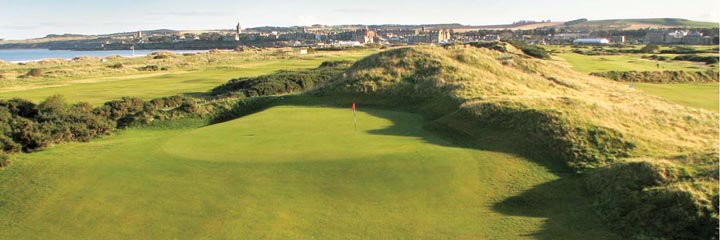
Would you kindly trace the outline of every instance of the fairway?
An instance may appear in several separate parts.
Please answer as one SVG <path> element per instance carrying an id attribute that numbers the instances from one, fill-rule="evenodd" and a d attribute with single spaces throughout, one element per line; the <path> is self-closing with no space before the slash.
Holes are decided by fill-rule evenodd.
<path id="1" fill-rule="evenodd" d="M 615 71 L 704 71 L 713 68 L 702 63 L 683 61 L 677 61 L 667 62 L 651 60 L 642 58 L 643 54 L 604 55 L 591 56 L 574 53 L 561 53 L 554 55 L 566 61 L 577 71 L 585 73 Z"/>
<path id="2" fill-rule="evenodd" d="M 706 83 L 684 84 L 663 84 L 641 83 L 634 83 L 635 87 L 649 94 L 661 97 L 668 100 L 679 104 L 718 112 L 720 105 L 720 100 L 719 83 Z"/>
<path id="3" fill-rule="evenodd" d="M 482 137 L 459 146 L 422 128 L 424 120 L 418 115 L 394 111 L 359 108 L 358 128 L 354 130 L 351 109 L 279 106 L 233 121 L 202 127 L 128 129 L 114 136 L 87 143 L 69 143 L 36 153 L 17 155 L 12 167 L 0 171 L 0 239 L 46 239 L 50 238 L 97 239 L 236 239 L 615 239 L 598 221 L 584 192 L 582 179 L 570 172 L 554 166 L 548 159 L 529 159 L 509 152 L 525 153 L 522 137 L 488 130 Z"/>
<path id="4" fill-rule="evenodd" d="M 111 100 L 116 100 L 126 96 L 138 97 L 147 100 L 154 98 L 184 94 L 191 95 L 205 92 L 234 78 L 249 77 L 272 73 L 279 70 L 287 70 L 313 68 L 326 61 L 349 60 L 353 61 L 371 54 L 373 51 L 367 50 L 365 51 L 351 51 L 335 53 L 310 55 L 291 59 L 239 59 L 223 65 L 216 65 L 200 66 L 195 69 L 179 69 L 141 74 L 117 74 L 101 77 L 86 77 L 57 80 L 53 79 L 35 79 L 36 83 L 25 83 L 8 86 L 0 86 L 0 99 L 21 98 L 39 102 L 50 96 L 59 94 L 64 96 L 69 102 L 88 102 L 96 106 Z"/>

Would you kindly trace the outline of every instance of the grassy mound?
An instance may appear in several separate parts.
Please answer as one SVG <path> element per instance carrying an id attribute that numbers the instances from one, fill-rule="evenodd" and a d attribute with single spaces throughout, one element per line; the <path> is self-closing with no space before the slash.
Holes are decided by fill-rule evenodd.
<path id="1" fill-rule="evenodd" d="M 717 153 L 718 116 L 708 111 L 680 106 L 642 93 L 625 85 L 575 72 L 558 63 L 536 59 L 513 51 L 501 52 L 489 49 L 469 47 L 452 47 L 444 48 L 417 47 L 396 49 L 372 55 L 356 63 L 338 80 L 317 91 L 321 95 L 349 94 L 371 98 L 386 98 L 425 107 L 440 97 L 450 99 L 435 116 L 442 116 L 438 121 L 463 132 L 472 132 L 473 127 L 488 126 L 510 129 L 522 132 L 553 156 L 566 162 L 570 168 L 595 174 L 616 174 L 615 179 L 622 179 L 629 171 L 619 171 L 612 167 L 634 158 L 644 158 L 649 164 L 668 158 L 667 164 L 686 172 L 686 177 L 662 179 L 664 186 L 684 186 L 657 189 L 657 184 L 642 184 L 630 190 L 639 193 L 653 190 L 658 193 L 645 201 L 631 202 L 628 208 L 660 209 L 677 205 L 688 206 L 679 211 L 688 216 L 698 216 L 701 208 L 718 209 L 710 203 L 697 200 L 718 198 L 715 188 L 698 187 L 717 182 L 717 162 L 683 160 L 679 156 Z M 670 217 L 657 218 L 658 223 L 639 232 L 624 231 L 628 234 L 677 238 L 694 232 L 696 226 L 717 224 L 717 214 L 706 218 L 698 217 L 686 227 L 670 232 L 659 231 L 663 227 L 676 224 Z M 603 192 L 605 199 L 621 199 L 625 197 L 623 191 L 615 191 L 607 185 L 589 185 L 592 190 Z M 628 216 L 610 214 L 606 211 L 600 211 L 609 222 L 616 225 L 633 224 Z M 616 207 L 599 199 L 597 203 L 599 209 Z M 637 216 L 651 218 L 651 212 L 642 212 Z M 685 194 L 668 202 L 662 199 L 672 196 L 679 196 Z M 656 211 L 652 214 L 672 214 L 664 211 Z M 421 107 L 423 112 L 435 110 Z"/>

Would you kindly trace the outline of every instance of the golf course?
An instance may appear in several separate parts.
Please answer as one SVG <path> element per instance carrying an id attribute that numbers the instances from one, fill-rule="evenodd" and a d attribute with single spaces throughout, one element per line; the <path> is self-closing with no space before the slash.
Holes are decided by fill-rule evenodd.
<path id="1" fill-rule="evenodd" d="M 711 226 L 717 225 L 717 100 L 717 82 L 667 85 L 619 82 L 578 71 L 573 59 L 551 58 L 541 47 L 499 42 L 487 45 L 410 46 L 381 49 L 351 49 L 302 55 L 288 49 L 206 53 L 191 55 L 160 53 L 134 59 L 116 58 L 103 62 L 87 60 L 10 65 L 4 74 L 9 80 L 0 89 L 0 239 L 645 239 L 705 239 L 715 235 Z M 56 73 L 62 66 L 71 66 L 74 72 Z M 148 65 L 168 70 L 146 71 Z"/>
<path id="2" fill-rule="evenodd" d="M 422 128 L 423 120 L 419 115 L 387 110 L 359 109 L 357 130 L 353 126 L 351 109 L 292 106 L 281 106 L 225 123 L 207 126 L 198 119 L 125 131 L 117 135 L 88 143 L 71 143 L 35 153 L 20 155 L 13 167 L 6 169 L 0 187 L 0 224 L 5 230 L 0 232 L 1 239 L 46 239 L 50 238 L 119 239 L 389 239 L 613 239 L 593 215 L 578 178 L 543 159 L 530 159 L 510 152 L 526 152 L 521 136 L 503 135 L 487 130 L 487 137 L 459 146 Z"/>

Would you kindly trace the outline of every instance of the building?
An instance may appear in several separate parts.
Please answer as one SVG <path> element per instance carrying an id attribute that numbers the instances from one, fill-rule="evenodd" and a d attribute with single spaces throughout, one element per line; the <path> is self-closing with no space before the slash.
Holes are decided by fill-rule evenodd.
<path id="1" fill-rule="evenodd" d="M 645 42 L 645 43 L 650 44 L 661 44 L 665 42 L 665 33 L 667 33 L 663 30 L 651 30 L 646 33 Z"/>
<path id="2" fill-rule="evenodd" d="M 451 41 L 452 33 L 451 35 L 451 30 L 445 29 L 441 29 L 439 30 L 431 31 L 429 35 L 430 35 L 430 42 L 435 43 L 446 43 L 450 41 Z"/>
<path id="3" fill-rule="evenodd" d="M 407 41 L 409 44 L 426 43 L 430 43 L 432 39 L 430 35 L 428 34 L 416 34 L 407 37 Z"/>
<path id="4" fill-rule="evenodd" d="M 482 36 L 481 39 L 483 41 L 500 41 L 501 39 L 502 38 L 498 35 L 484 35 L 486 36 Z"/>
<path id="5" fill-rule="evenodd" d="M 352 35 L 352 40 L 355 41 L 362 43 L 360 44 L 365 44 L 374 43 L 374 40 L 377 34 L 376 31 L 365 28 L 365 29 L 356 30 Z"/>
<path id="6" fill-rule="evenodd" d="M 683 44 L 696 45 L 700 45 L 704 44 L 704 34 L 700 32 L 699 32 L 696 31 L 688 33 L 685 37 L 683 37 L 681 41 Z"/>
<path id="7" fill-rule="evenodd" d="M 362 44 L 360 42 L 356 41 L 339 41 L 335 43 L 332 45 L 339 46 L 362 46 Z"/>
<path id="8" fill-rule="evenodd" d="M 686 31 L 675 31 L 671 32 L 668 32 L 665 37 L 665 42 L 663 43 L 670 44 L 678 44 L 682 43 L 683 38 L 687 36 L 688 32 Z"/>
<path id="9" fill-rule="evenodd" d="M 626 36 L 612 36 L 611 38 L 611 42 L 614 43 L 622 44 L 626 42 Z"/>
<path id="10" fill-rule="evenodd" d="M 582 39 L 577 39 L 573 41 L 573 44 L 579 44 L 598 45 L 609 44 L 610 42 L 611 41 L 606 38 L 580 38 Z"/>
<path id="11" fill-rule="evenodd" d="M 712 41 L 707 39 L 707 36 L 700 32 L 695 31 L 691 32 L 687 31 L 681 31 L 677 30 L 673 31 L 661 30 L 651 30 L 646 34 L 645 41 L 646 44 L 684 44 L 695 45 L 712 44 Z"/>

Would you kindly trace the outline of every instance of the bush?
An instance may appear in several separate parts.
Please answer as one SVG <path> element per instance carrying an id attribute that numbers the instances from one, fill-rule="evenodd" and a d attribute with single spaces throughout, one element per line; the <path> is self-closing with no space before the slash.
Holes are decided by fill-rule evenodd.
<path id="1" fill-rule="evenodd" d="M 594 76 L 606 78 L 617 81 L 628 82 L 637 82 L 660 83 L 695 83 L 718 82 L 719 80 L 717 71 L 709 70 L 705 72 L 665 71 L 645 71 L 641 72 L 633 71 L 622 71 L 594 72 L 590 74 Z"/>
<path id="2" fill-rule="evenodd" d="M 507 42 L 511 44 L 519 49 L 524 53 L 530 56 L 541 59 L 549 59 L 551 58 L 549 54 L 544 48 L 534 45 L 530 45 L 524 42 L 520 41 L 509 41 Z"/>
<path id="3" fill-rule="evenodd" d="M 138 68 L 139 71 L 159 71 L 160 69 L 161 68 L 156 65 L 148 65 Z"/>
<path id="4" fill-rule="evenodd" d="M 720 60 L 718 57 L 714 56 L 700 56 L 692 54 L 687 54 L 689 55 L 681 55 L 677 56 L 672 60 L 683 61 L 703 62 L 708 65 L 718 63 Z"/>
<path id="5" fill-rule="evenodd" d="M 118 63 L 110 65 L 109 64 L 108 68 L 116 69 L 120 69 L 124 67 L 125 66 L 121 63 Z"/>
<path id="6" fill-rule="evenodd" d="M 677 46 L 672 49 L 666 50 L 661 50 L 660 53 L 665 54 L 687 54 L 706 53 L 717 53 L 717 51 L 705 51 L 696 49 L 691 47 L 681 46 Z"/>
<path id="7" fill-rule="evenodd" d="M 283 94 L 298 92 L 306 90 L 318 84 L 326 82 L 330 80 L 335 76 L 341 73 L 350 66 L 351 62 L 345 61 L 339 61 L 335 62 L 323 62 L 318 68 L 306 70 L 294 70 L 292 71 L 282 70 L 272 74 L 249 78 L 234 79 L 212 90 L 213 95 L 233 94 L 234 93 L 241 94 L 247 97 L 263 96 Z"/>
<path id="8" fill-rule="evenodd" d="M 36 68 L 32 68 L 34 69 L 29 70 L 27 74 L 24 76 L 29 77 L 41 77 L 43 76 L 43 72 L 42 69 Z"/>
<path id="9" fill-rule="evenodd" d="M 669 58 L 665 56 L 661 56 L 653 54 L 654 55 L 646 56 L 642 56 L 643 59 L 649 59 L 659 61 L 668 61 L 669 59 Z"/>
<path id="10" fill-rule="evenodd" d="M 505 44 L 507 43 L 495 42 L 471 42 L 473 43 L 469 43 L 469 45 L 474 47 L 481 48 L 485 48 L 505 53 L 509 52 L 508 51 L 506 46 Z"/>
<path id="11" fill-rule="evenodd" d="M 647 45 L 640 49 L 640 52 L 645 53 L 653 53 L 659 50 L 660 49 L 659 46 L 655 45 L 647 44 L 649 45 Z"/>

